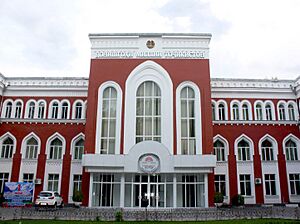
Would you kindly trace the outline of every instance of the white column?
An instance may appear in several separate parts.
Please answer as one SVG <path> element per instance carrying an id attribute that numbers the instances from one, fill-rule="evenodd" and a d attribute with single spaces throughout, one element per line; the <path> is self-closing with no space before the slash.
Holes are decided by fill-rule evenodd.
<path id="1" fill-rule="evenodd" d="M 90 178 L 89 193 L 89 200 L 88 207 L 92 207 L 92 198 L 94 197 L 93 192 L 93 173 L 90 173 Z"/>
<path id="2" fill-rule="evenodd" d="M 173 176 L 173 207 L 176 208 L 177 206 L 177 184 L 176 173 L 174 173 Z"/>
<path id="3" fill-rule="evenodd" d="M 120 186 L 120 207 L 123 208 L 124 208 L 124 200 L 125 192 L 124 194 L 125 190 L 125 179 L 124 175 L 126 174 L 122 173 L 121 175 Z"/>
<path id="4" fill-rule="evenodd" d="M 205 207 L 208 207 L 208 174 L 204 174 L 204 178 L 205 188 L 204 196 L 205 194 Z"/>

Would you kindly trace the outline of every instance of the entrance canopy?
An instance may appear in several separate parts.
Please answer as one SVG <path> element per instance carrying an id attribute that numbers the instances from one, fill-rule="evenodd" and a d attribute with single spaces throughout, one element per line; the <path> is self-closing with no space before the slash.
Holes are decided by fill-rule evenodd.
<path id="1" fill-rule="evenodd" d="M 216 159 L 214 155 L 171 155 L 166 147 L 161 143 L 153 141 L 144 141 L 135 145 L 130 149 L 128 154 L 122 154 L 124 155 L 116 154 L 111 155 L 103 154 L 83 154 L 82 164 L 87 172 L 99 172 L 128 173 L 204 173 L 210 173 L 216 165 Z"/>

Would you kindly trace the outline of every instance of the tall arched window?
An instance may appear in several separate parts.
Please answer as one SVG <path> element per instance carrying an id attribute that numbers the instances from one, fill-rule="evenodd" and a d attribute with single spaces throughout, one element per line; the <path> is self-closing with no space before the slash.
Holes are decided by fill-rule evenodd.
<path id="1" fill-rule="evenodd" d="M 8 102 L 6 105 L 5 112 L 5 118 L 11 118 L 12 112 L 12 102 Z"/>
<path id="2" fill-rule="evenodd" d="M 35 103 L 34 102 L 30 102 L 29 104 L 28 113 L 28 117 L 29 119 L 33 119 L 34 118 L 35 108 Z"/>
<path id="3" fill-rule="evenodd" d="M 261 146 L 262 160 L 265 161 L 273 161 L 274 159 L 274 152 L 273 145 L 270 141 L 266 139 L 266 140 L 263 141 Z"/>
<path id="4" fill-rule="evenodd" d="M 45 108 L 45 103 L 43 102 L 39 102 L 38 107 L 38 119 L 43 119 L 44 118 Z"/>
<path id="5" fill-rule="evenodd" d="M 242 107 L 242 112 L 243 120 L 249 120 L 249 109 L 247 104 L 243 104 Z"/>
<path id="6" fill-rule="evenodd" d="M 75 119 L 81 119 L 82 117 L 82 109 L 83 107 L 81 102 L 77 102 L 75 106 Z"/>
<path id="7" fill-rule="evenodd" d="M 225 107 L 223 103 L 220 103 L 218 107 L 219 119 L 220 120 L 225 120 Z"/>
<path id="8" fill-rule="evenodd" d="M 26 145 L 25 158 L 28 159 L 35 159 L 37 158 L 38 148 L 38 143 L 36 139 L 32 137 L 28 141 L 27 139 Z"/>
<path id="9" fill-rule="evenodd" d="M 182 89 L 180 94 L 181 108 L 181 146 L 182 154 L 188 154 L 192 155 L 196 154 L 196 147 L 195 126 L 195 95 L 194 90 L 190 87 L 187 86 Z"/>
<path id="10" fill-rule="evenodd" d="M 68 118 L 69 106 L 67 102 L 63 102 L 62 105 L 61 115 L 61 119 L 67 119 Z"/>
<path id="11" fill-rule="evenodd" d="M 294 106 L 291 104 L 288 105 L 288 110 L 289 120 L 293 120 L 292 121 L 296 120 L 295 115 L 295 113 Z"/>
<path id="12" fill-rule="evenodd" d="M 115 154 L 116 134 L 116 116 L 117 96 L 117 92 L 115 88 L 111 87 L 107 87 L 103 92 L 102 109 L 101 134 L 100 149 L 100 153 L 103 154 Z"/>
<path id="13" fill-rule="evenodd" d="M 292 160 L 298 160 L 298 156 L 297 147 L 296 143 L 292 140 L 291 139 L 289 140 L 285 143 L 285 147 L 286 153 L 285 152 L 286 160 L 294 161 Z"/>
<path id="14" fill-rule="evenodd" d="M 284 104 L 281 103 L 278 108 L 279 110 L 279 120 L 286 120 L 285 112 L 285 108 Z"/>
<path id="15" fill-rule="evenodd" d="M 215 117 L 216 111 L 215 105 L 216 104 L 212 103 L 212 119 L 213 121 L 216 120 L 216 115 Z"/>
<path id="16" fill-rule="evenodd" d="M 224 143 L 219 140 L 217 140 L 214 144 L 214 154 L 216 155 L 217 159 L 217 161 L 225 161 L 225 148 Z"/>
<path id="17" fill-rule="evenodd" d="M 258 120 L 263 120 L 263 114 L 262 105 L 261 104 L 257 104 L 255 108 L 256 118 Z"/>
<path id="18" fill-rule="evenodd" d="M 7 137 L 2 143 L 1 152 L 1 156 L 0 158 L 12 158 L 13 148 L 14 143 L 12 139 L 9 137 Z"/>
<path id="19" fill-rule="evenodd" d="M 136 95 L 136 143 L 149 140 L 161 142 L 161 91 L 159 87 L 155 82 L 151 81 L 145 81 L 138 87 Z"/>
<path id="20" fill-rule="evenodd" d="M 57 119 L 58 117 L 58 108 L 59 106 L 57 102 L 54 102 L 52 105 L 52 111 L 51 118 L 53 119 Z"/>
<path id="21" fill-rule="evenodd" d="M 241 140 L 238 144 L 238 160 L 241 161 L 249 161 L 251 160 L 250 155 L 250 147 L 248 142 L 244 140 Z"/>
<path id="22" fill-rule="evenodd" d="M 236 104 L 235 103 L 232 107 L 233 116 L 233 120 L 239 120 L 240 119 L 239 116 L 239 106 Z"/>
<path id="23" fill-rule="evenodd" d="M 84 141 L 83 139 L 79 139 L 75 144 L 74 149 L 74 154 L 73 159 L 77 160 L 81 160 L 82 158 L 82 156 L 84 152 Z"/>
<path id="24" fill-rule="evenodd" d="M 270 104 L 267 104 L 265 107 L 266 116 L 266 120 L 273 120 L 272 112 L 272 108 Z"/>
<path id="25" fill-rule="evenodd" d="M 50 146 L 49 155 L 49 159 L 62 159 L 62 141 L 60 139 L 56 138 L 55 139 L 51 141 Z"/>
<path id="26" fill-rule="evenodd" d="M 22 104 L 21 102 L 17 102 L 16 104 L 15 111 L 15 118 L 21 118 Z"/>

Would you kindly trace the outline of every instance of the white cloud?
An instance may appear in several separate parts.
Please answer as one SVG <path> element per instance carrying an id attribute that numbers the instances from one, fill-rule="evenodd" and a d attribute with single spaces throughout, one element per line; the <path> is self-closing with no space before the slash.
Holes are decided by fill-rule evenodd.
<path id="1" fill-rule="evenodd" d="M 260 78 L 276 76 L 280 78 L 294 78 L 299 75 L 300 67 L 300 31 L 298 23 L 300 19 L 300 0 L 246 0 L 242 1 L 238 0 L 142 0 L 109 0 L 63 0 L 42 1 L 34 0 L 2 0 L 0 10 L 0 72 L 7 76 L 88 76 L 90 57 L 90 44 L 88 38 L 88 33 L 129 32 L 210 32 L 214 35 L 211 44 L 211 74 L 215 77 L 247 77 Z"/>

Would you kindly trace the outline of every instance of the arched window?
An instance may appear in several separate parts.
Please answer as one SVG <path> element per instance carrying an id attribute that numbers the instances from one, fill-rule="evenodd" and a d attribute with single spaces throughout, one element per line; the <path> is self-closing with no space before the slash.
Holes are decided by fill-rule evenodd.
<path id="1" fill-rule="evenodd" d="M 82 113 L 83 107 L 81 102 L 77 102 L 75 106 L 75 119 L 81 119 L 82 117 Z"/>
<path id="2" fill-rule="evenodd" d="M 21 102 L 17 102 L 16 104 L 15 111 L 15 118 L 21 118 L 22 104 Z"/>
<path id="3" fill-rule="evenodd" d="M 67 102 L 63 102 L 62 104 L 61 119 L 67 119 L 68 117 L 68 115 L 69 107 Z"/>
<path id="4" fill-rule="evenodd" d="M 285 112 L 285 108 L 284 104 L 280 104 L 278 108 L 279 108 L 279 120 L 286 120 Z"/>
<path id="5" fill-rule="evenodd" d="M 12 102 L 8 102 L 6 105 L 5 112 L 5 118 L 11 118 L 12 112 Z"/>
<path id="6" fill-rule="evenodd" d="M 9 137 L 7 137 L 2 143 L 1 153 L 1 157 L 0 158 L 12 158 L 13 148 L 14 144 L 13 140 Z"/>
<path id="7" fill-rule="evenodd" d="M 223 143 L 219 140 L 217 140 L 214 144 L 214 154 L 216 155 L 217 159 L 217 161 L 225 161 L 225 148 L 224 143 Z"/>
<path id="8" fill-rule="evenodd" d="M 262 159 L 264 161 L 273 161 L 274 159 L 274 153 L 273 144 L 268 140 L 264 140 L 262 143 L 261 147 Z"/>
<path id="9" fill-rule="evenodd" d="M 242 112 L 243 120 L 249 120 L 249 109 L 247 104 L 243 104 L 242 107 Z"/>
<path id="10" fill-rule="evenodd" d="M 240 119 L 239 116 L 239 106 L 236 104 L 235 103 L 232 107 L 233 116 L 233 120 L 239 120 Z"/>
<path id="11" fill-rule="evenodd" d="M 244 140 L 241 140 L 238 144 L 238 160 L 241 161 L 249 161 L 251 160 L 250 155 L 250 147 L 248 142 Z"/>
<path id="12" fill-rule="evenodd" d="M 296 143 L 292 140 L 291 139 L 289 140 L 285 143 L 285 148 L 286 152 L 285 157 L 286 155 L 286 160 L 291 160 L 289 161 L 298 160 L 298 156 L 297 147 Z"/>
<path id="13" fill-rule="evenodd" d="M 57 102 L 54 102 L 52 105 L 52 111 L 51 118 L 53 119 L 57 119 L 58 117 L 58 107 L 59 107 Z"/>
<path id="14" fill-rule="evenodd" d="M 55 139 L 51 141 L 50 146 L 49 155 L 49 159 L 55 159 L 53 160 L 57 159 L 56 160 L 58 159 L 62 159 L 62 141 L 57 138 L 55 138 Z"/>
<path id="15" fill-rule="evenodd" d="M 149 140 L 161 142 L 161 91 L 159 87 L 155 82 L 151 81 L 145 81 L 138 87 L 136 95 L 136 143 Z"/>
<path id="16" fill-rule="evenodd" d="M 43 119 L 44 118 L 45 108 L 45 103 L 43 102 L 39 102 L 38 107 L 38 119 Z"/>
<path id="17" fill-rule="evenodd" d="M 216 104 L 212 103 L 212 119 L 213 121 L 216 120 L 216 115 L 215 117 L 216 111 L 215 105 Z"/>
<path id="18" fill-rule="evenodd" d="M 272 112 L 272 108 L 270 104 L 267 104 L 265 108 L 266 116 L 266 120 L 273 120 Z"/>
<path id="19" fill-rule="evenodd" d="M 101 132 L 100 153 L 103 154 L 115 154 L 116 134 L 116 118 L 117 96 L 117 92 L 115 88 L 111 87 L 107 87 L 103 92 L 102 109 L 102 119 L 101 123 L 102 125 Z"/>
<path id="20" fill-rule="evenodd" d="M 26 144 L 25 159 L 35 159 L 37 158 L 38 148 L 38 143 L 36 139 L 32 137 L 28 140 L 27 140 Z"/>
<path id="21" fill-rule="evenodd" d="M 220 120 L 225 120 L 225 107 L 223 103 L 220 103 L 218 107 L 219 119 Z"/>
<path id="22" fill-rule="evenodd" d="M 263 120 L 263 114 L 262 105 L 261 104 L 257 104 L 255 108 L 256 115 L 256 119 L 259 120 Z"/>
<path id="23" fill-rule="evenodd" d="M 73 159 L 77 160 L 81 160 L 82 158 L 82 156 L 84 152 L 84 141 L 85 140 L 81 139 L 79 140 L 75 143 L 74 150 L 74 154 Z"/>
<path id="24" fill-rule="evenodd" d="M 35 108 L 35 103 L 34 102 L 30 102 L 29 104 L 28 113 L 28 117 L 29 119 L 33 119 L 34 118 Z"/>
<path id="25" fill-rule="evenodd" d="M 288 110 L 289 120 L 293 120 L 292 121 L 296 120 L 295 115 L 295 110 L 293 105 L 291 104 L 288 105 Z"/>
<path id="26" fill-rule="evenodd" d="M 181 108 L 181 148 L 182 154 L 188 154 L 192 155 L 196 154 L 196 147 L 195 126 L 195 95 L 194 90 L 190 87 L 187 86 L 182 89 L 180 94 Z"/>

